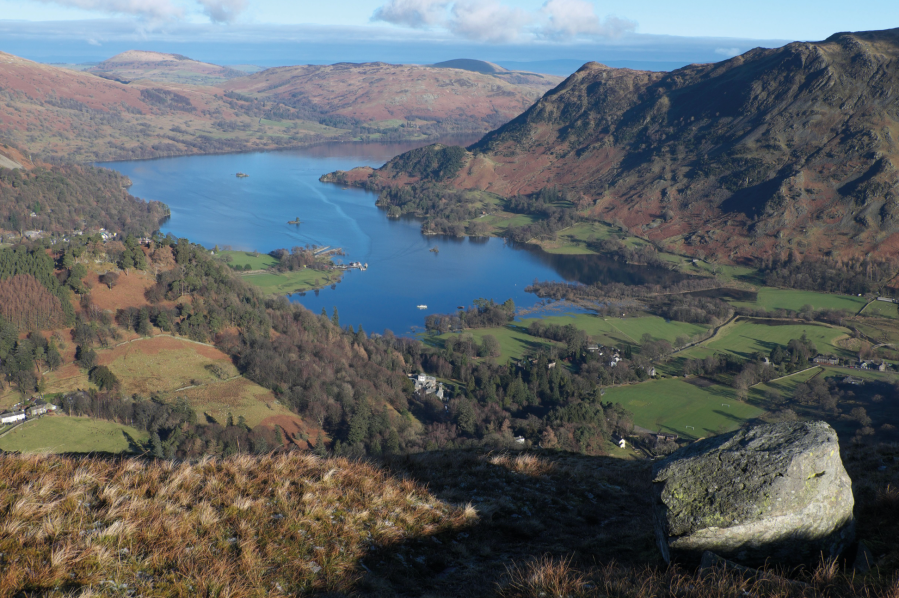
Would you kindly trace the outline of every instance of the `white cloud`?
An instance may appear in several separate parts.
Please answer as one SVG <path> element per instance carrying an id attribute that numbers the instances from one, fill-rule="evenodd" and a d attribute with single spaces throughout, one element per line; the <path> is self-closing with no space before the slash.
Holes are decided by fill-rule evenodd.
<path id="1" fill-rule="evenodd" d="M 717 48 L 713 51 L 717 54 L 722 55 L 729 58 L 734 57 L 742 53 L 739 48 L 734 47 L 732 48 Z"/>
<path id="2" fill-rule="evenodd" d="M 69 7 L 114 14 L 138 16 L 154 20 L 172 20 L 183 16 L 183 10 L 175 5 L 169 0 L 40 0 L 40 1 Z"/>
<path id="3" fill-rule="evenodd" d="M 533 21 L 533 16 L 523 10 L 502 5 L 496 0 L 466 0 L 455 2 L 452 7 L 452 17 L 448 24 L 448 28 L 457 35 L 473 40 L 499 43 L 515 41 L 521 36 L 523 29 Z"/>
<path id="4" fill-rule="evenodd" d="M 171 0 L 38 0 L 45 3 L 116 15 L 122 15 L 135 16 L 155 22 L 170 22 L 181 19 L 186 15 L 183 7 L 176 4 Z M 196 0 L 204 14 L 213 22 L 233 22 L 238 15 L 247 8 L 247 0 Z"/>
<path id="5" fill-rule="evenodd" d="M 204 13 L 209 17 L 212 22 L 219 23 L 230 23 L 235 21 L 238 15 L 247 8 L 247 0 L 196 0 L 202 7 Z"/>
<path id="6" fill-rule="evenodd" d="M 531 12 L 503 4 L 498 0 L 389 0 L 372 15 L 372 21 L 383 21 L 397 25 L 416 28 L 442 29 L 462 38 L 491 43 L 504 43 L 542 39 L 566 41 L 582 38 L 617 39 L 625 33 L 635 31 L 636 22 L 612 16 L 601 19 L 596 15 L 593 3 L 588 0 L 547 0 L 539 10 Z"/>
<path id="7" fill-rule="evenodd" d="M 441 24 L 446 21 L 446 9 L 451 0 L 389 0 L 388 3 L 378 8 L 372 16 L 373 21 L 383 21 L 394 24 L 412 27 L 424 27 Z"/>
<path id="8" fill-rule="evenodd" d="M 609 16 L 602 20 L 596 15 L 593 3 L 586 0 L 548 0 L 540 10 L 548 21 L 541 28 L 540 33 L 545 37 L 561 40 L 567 40 L 582 37 L 592 37 L 617 38 L 627 32 L 633 32 L 637 26 L 635 22 L 613 16 Z"/>
<path id="9" fill-rule="evenodd" d="M 97 40 L 93 38 L 89 38 L 86 40 L 89 45 L 94 46 L 101 46 L 102 44 Z"/>

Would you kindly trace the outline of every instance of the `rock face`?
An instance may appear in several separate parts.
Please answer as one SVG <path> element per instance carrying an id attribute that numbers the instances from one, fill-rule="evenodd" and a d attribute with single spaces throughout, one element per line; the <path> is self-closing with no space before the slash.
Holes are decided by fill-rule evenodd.
<path id="1" fill-rule="evenodd" d="M 836 433 L 826 422 L 786 422 L 761 426 L 697 442 L 676 452 L 654 466 L 653 473 L 655 530 L 665 561 L 677 560 L 696 564 L 707 550 L 744 565 L 782 564 L 791 566 L 816 563 L 822 555 L 832 558 L 842 552 L 854 538 L 853 499 L 850 480 L 841 461 Z"/>

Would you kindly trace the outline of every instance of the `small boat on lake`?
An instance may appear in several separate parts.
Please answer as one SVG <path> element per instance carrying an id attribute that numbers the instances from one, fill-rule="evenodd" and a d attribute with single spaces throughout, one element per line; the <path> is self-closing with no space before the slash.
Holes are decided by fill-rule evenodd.
<path id="1" fill-rule="evenodd" d="M 288 220 L 288 224 L 295 224 L 297 225 L 301 223 L 301 221 L 298 216 L 295 220 L 289 221 Z"/>
<path id="2" fill-rule="evenodd" d="M 416 307 L 421 310 L 427 309 L 427 305 L 421 304 L 419 305 L 416 306 Z"/>
<path id="3" fill-rule="evenodd" d="M 249 176 L 248 174 L 241 172 L 236 173 L 236 175 L 237 178 L 248 178 Z"/>

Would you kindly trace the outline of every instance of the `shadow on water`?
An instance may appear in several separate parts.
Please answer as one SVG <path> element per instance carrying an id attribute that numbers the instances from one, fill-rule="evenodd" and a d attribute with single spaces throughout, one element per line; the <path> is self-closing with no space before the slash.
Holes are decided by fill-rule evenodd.
<path id="1" fill-rule="evenodd" d="M 528 251 L 541 262 L 554 270 L 567 281 L 585 284 L 606 284 L 617 283 L 629 285 L 670 284 L 686 279 L 688 275 L 661 267 L 629 264 L 601 254 L 593 254 L 577 255 L 548 253 L 538 246 L 508 242 L 515 249 Z"/>

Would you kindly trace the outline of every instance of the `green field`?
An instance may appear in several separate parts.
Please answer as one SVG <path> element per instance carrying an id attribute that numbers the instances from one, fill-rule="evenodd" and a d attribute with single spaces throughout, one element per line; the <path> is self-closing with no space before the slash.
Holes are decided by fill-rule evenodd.
<path id="1" fill-rule="evenodd" d="M 240 277 L 248 283 L 260 288 L 264 293 L 282 294 L 307 291 L 339 283 L 343 272 L 338 270 L 322 271 L 307 268 L 283 273 L 269 272 L 244 274 Z"/>
<path id="2" fill-rule="evenodd" d="M 309 268 L 282 273 L 271 270 L 280 262 L 275 258 L 266 254 L 255 254 L 250 251 L 219 251 L 219 257 L 224 259 L 230 257 L 229 265 L 242 267 L 249 265 L 252 270 L 264 270 L 266 272 L 240 273 L 241 277 L 248 283 L 257 287 L 265 293 L 282 294 L 307 291 L 325 287 L 339 282 L 342 276 L 342 271 L 335 270 L 323 271 Z"/>
<path id="3" fill-rule="evenodd" d="M 555 345 L 561 347 L 562 345 L 549 340 L 534 337 L 512 326 L 488 328 L 465 330 L 463 334 L 471 334 L 479 344 L 485 335 L 494 335 L 499 342 L 503 354 L 498 358 L 496 362 L 507 362 L 510 358 L 519 359 L 526 354 L 539 348 Z M 455 335 L 455 333 L 446 333 L 435 337 L 441 341 Z"/>
<path id="4" fill-rule="evenodd" d="M 767 357 L 776 345 L 786 346 L 791 339 L 798 339 L 805 333 L 808 339 L 813 341 L 819 353 L 850 356 L 849 352 L 835 345 L 835 340 L 848 335 L 848 330 L 813 323 L 764 325 L 761 321 L 741 319 L 722 328 L 715 337 L 697 346 L 677 354 L 677 359 L 702 358 L 714 353 L 730 353 L 744 360 L 751 358 L 754 353 L 759 352 Z"/>
<path id="5" fill-rule="evenodd" d="M 619 403 L 634 414 L 635 424 L 649 430 L 676 433 L 682 437 L 695 438 L 722 433 L 736 429 L 745 421 L 759 417 L 764 413 L 762 409 L 738 400 L 732 388 L 713 384 L 703 387 L 679 379 L 650 380 L 639 384 L 608 388 L 603 400 Z"/>
<path id="6" fill-rule="evenodd" d="M 898 304 L 879 301 L 875 300 L 866 307 L 862 313 L 865 316 L 890 318 L 891 319 L 899 319 L 899 308 Z"/>
<path id="7" fill-rule="evenodd" d="M 0 449 L 7 451 L 19 451 L 25 453 L 43 452 L 52 453 L 88 453 L 92 452 L 115 453 L 129 452 L 140 448 L 135 445 L 145 443 L 148 439 L 148 434 L 127 426 L 111 422 L 81 417 L 71 417 L 56 415 L 28 422 L 0 439 Z"/>
<path id="8" fill-rule="evenodd" d="M 254 270 L 264 270 L 276 266 L 279 262 L 277 259 L 267 254 L 250 252 L 240 251 L 233 251 L 223 250 L 216 255 L 229 265 L 242 267 L 248 265 Z M 230 261 L 228 261 L 227 257 L 230 257 Z"/>
<path id="9" fill-rule="evenodd" d="M 773 391 L 778 393 L 782 396 L 788 398 L 792 397 L 797 386 L 802 383 L 806 382 L 820 373 L 824 368 L 818 367 L 814 367 L 807 370 L 796 373 L 787 377 L 754 386 L 750 390 L 750 398 L 754 401 L 764 402 L 766 394 Z"/>
<path id="10" fill-rule="evenodd" d="M 539 319 L 547 324 L 552 324 L 564 326 L 570 324 L 585 332 L 595 341 L 604 345 L 611 346 L 626 344 L 639 344 L 641 337 L 647 333 L 657 340 L 663 339 L 673 343 L 678 336 L 691 337 L 707 331 L 706 326 L 681 322 L 667 321 L 659 316 L 643 315 L 638 317 L 612 318 L 604 318 L 591 313 L 583 313 L 574 315 L 546 316 Z M 525 328 L 531 324 L 535 318 L 521 319 L 520 324 Z"/>
<path id="11" fill-rule="evenodd" d="M 817 310 L 826 309 L 845 310 L 851 314 L 857 313 L 868 301 L 862 297 L 829 294 L 810 291 L 766 288 L 761 288 L 758 292 L 758 296 L 755 302 L 733 302 L 733 305 L 755 309 L 764 308 L 768 310 L 782 309 L 800 311 L 806 304 Z"/>

